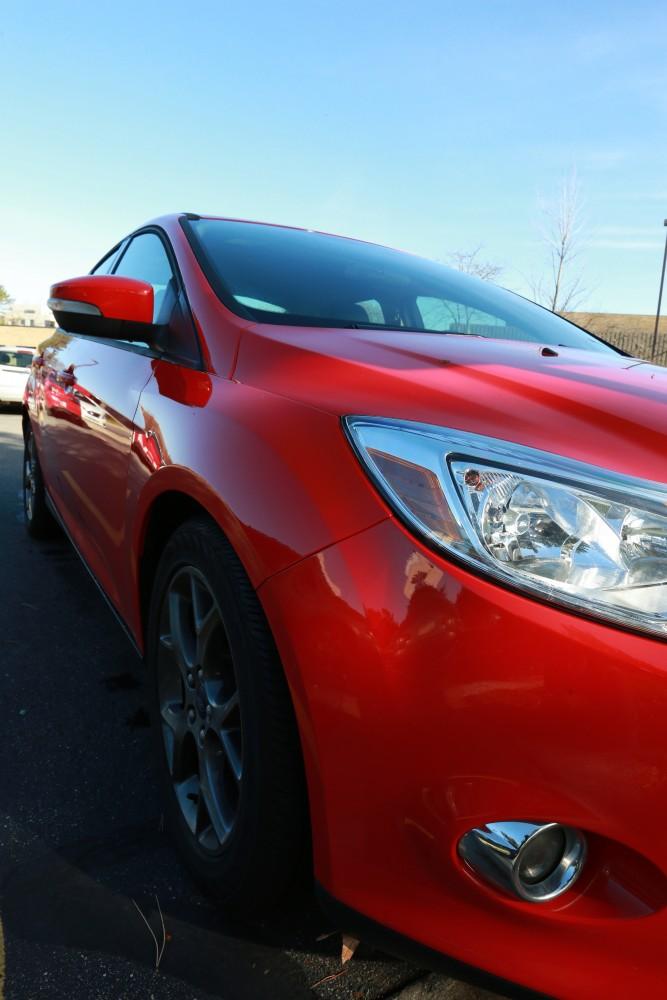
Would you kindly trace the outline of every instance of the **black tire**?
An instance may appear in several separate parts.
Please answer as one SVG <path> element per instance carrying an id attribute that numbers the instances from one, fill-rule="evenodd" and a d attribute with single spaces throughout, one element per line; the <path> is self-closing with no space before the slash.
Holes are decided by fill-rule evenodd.
<path id="1" fill-rule="evenodd" d="M 28 425 L 24 439 L 23 484 L 23 503 L 25 522 L 28 533 L 33 537 L 39 539 L 51 537 L 55 531 L 56 525 L 47 505 L 45 488 L 40 464 L 32 431 Z"/>
<path id="2" fill-rule="evenodd" d="M 146 647 L 157 770 L 163 796 L 166 825 L 192 874 L 230 910 L 245 917 L 255 916 L 275 905 L 295 882 L 308 848 L 307 806 L 300 744 L 291 699 L 279 658 L 259 601 L 233 549 L 214 523 L 203 517 L 187 521 L 172 535 L 159 562 L 152 591 Z"/>

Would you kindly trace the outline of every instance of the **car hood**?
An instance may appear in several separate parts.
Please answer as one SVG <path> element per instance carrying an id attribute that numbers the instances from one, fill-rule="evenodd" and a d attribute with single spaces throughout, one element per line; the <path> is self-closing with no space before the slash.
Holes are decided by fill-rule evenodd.
<path id="1" fill-rule="evenodd" d="M 459 335 L 359 330 L 316 330 L 262 325 L 251 328 L 242 339 L 234 378 L 338 415 L 376 415 L 430 423 L 513 441 L 652 480 L 667 482 L 667 370 L 635 359 L 593 351 Z"/>

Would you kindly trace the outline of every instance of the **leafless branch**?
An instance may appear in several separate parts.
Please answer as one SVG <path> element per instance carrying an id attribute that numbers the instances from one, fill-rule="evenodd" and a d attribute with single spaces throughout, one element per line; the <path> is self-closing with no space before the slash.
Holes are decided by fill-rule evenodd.
<path id="1" fill-rule="evenodd" d="M 530 282 L 532 298 L 556 313 L 562 313 L 575 310 L 587 294 L 582 272 L 576 263 L 580 254 L 583 229 L 582 204 L 576 173 L 573 171 L 563 179 L 556 205 L 542 205 L 541 239 L 547 249 L 546 274 Z"/>
<path id="2" fill-rule="evenodd" d="M 480 258 L 480 254 L 484 247 L 480 244 L 470 251 L 456 251 L 451 253 L 448 258 L 450 265 L 460 271 L 494 283 L 501 275 L 503 267 Z"/>

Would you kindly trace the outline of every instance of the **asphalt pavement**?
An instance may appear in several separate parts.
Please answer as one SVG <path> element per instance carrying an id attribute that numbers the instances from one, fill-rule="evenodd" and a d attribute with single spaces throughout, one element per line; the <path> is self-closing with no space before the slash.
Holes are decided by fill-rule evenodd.
<path id="1" fill-rule="evenodd" d="M 341 967 L 341 928 L 329 927 L 308 893 L 267 922 L 248 926 L 233 922 L 190 881 L 162 829 L 160 806 L 150 768 L 148 719 L 144 698 L 142 665 L 67 541 L 61 537 L 40 544 L 28 538 L 23 525 L 20 498 L 22 447 L 19 412 L 1 412 L 0 417 L 0 708 L 0 1000 L 313 1000 L 377 1000 L 401 997 L 405 1000 L 480 1000 L 491 995 L 411 966 L 361 945 L 352 960 Z M 156 952 L 163 950 L 156 972 Z"/>

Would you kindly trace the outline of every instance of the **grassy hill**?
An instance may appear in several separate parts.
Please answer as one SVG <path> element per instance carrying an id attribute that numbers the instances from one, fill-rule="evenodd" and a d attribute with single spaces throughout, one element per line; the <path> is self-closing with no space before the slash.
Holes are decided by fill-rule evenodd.
<path id="1" fill-rule="evenodd" d="M 655 315 L 574 312 L 566 315 L 568 319 L 634 356 L 650 360 L 655 320 Z M 661 319 L 654 361 L 658 364 L 667 365 L 667 316 Z"/>
<path id="2" fill-rule="evenodd" d="M 0 343 L 5 345 L 20 346 L 35 348 L 42 342 L 50 337 L 55 332 L 53 328 L 41 327 L 28 327 L 9 325 L 0 325 Z"/>
<path id="3" fill-rule="evenodd" d="M 652 315 L 581 312 L 565 314 L 568 319 L 634 356 L 650 360 L 652 342 L 655 319 Z M 55 333 L 53 328 L 9 326 L 0 325 L 0 343 L 10 345 L 36 347 Z M 667 315 L 661 318 L 655 359 L 655 363 L 667 366 Z"/>

